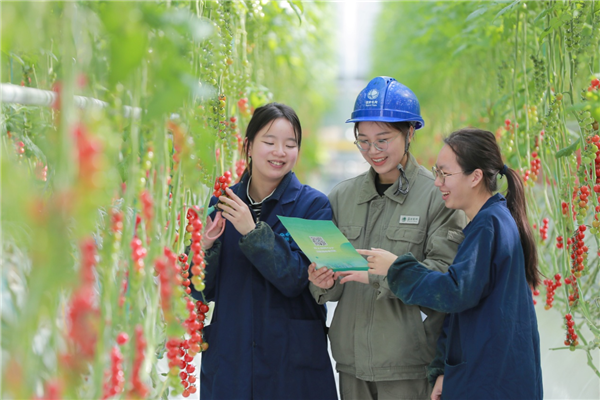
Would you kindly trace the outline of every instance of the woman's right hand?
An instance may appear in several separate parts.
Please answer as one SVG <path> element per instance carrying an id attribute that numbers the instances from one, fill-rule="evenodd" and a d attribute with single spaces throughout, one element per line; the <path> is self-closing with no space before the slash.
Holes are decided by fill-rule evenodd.
<path id="1" fill-rule="evenodd" d="M 333 286 L 335 282 L 334 275 L 333 271 L 325 267 L 320 268 L 316 270 L 316 263 L 311 263 L 308 268 L 309 280 L 311 282 L 316 286 L 323 289 L 329 289 Z"/>
<path id="2" fill-rule="evenodd" d="M 441 400 L 443 381 L 444 375 L 439 375 L 436 380 L 435 384 L 433 388 L 431 396 L 431 400 Z"/>

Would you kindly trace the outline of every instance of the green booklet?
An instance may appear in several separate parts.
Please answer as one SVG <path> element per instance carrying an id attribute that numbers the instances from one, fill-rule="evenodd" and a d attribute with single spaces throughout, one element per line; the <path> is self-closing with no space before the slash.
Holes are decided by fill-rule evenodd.
<path id="1" fill-rule="evenodd" d="M 365 258 L 358 253 L 332 221 L 324 220 L 310 220 L 299 218 L 295 218 L 278 216 L 278 217 L 291 236 L 310 261 L 317 263 L 315 268 L 327 267 L 335 271 L 362 270 L 368 270 L 368 264 Z"/>

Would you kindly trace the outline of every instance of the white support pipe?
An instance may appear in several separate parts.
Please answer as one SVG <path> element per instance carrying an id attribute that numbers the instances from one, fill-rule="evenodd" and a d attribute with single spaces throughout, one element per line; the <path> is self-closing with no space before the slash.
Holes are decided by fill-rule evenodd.
<path id="1" fill-rule="evenodd" d="M 6 83 L 0 84 L 0 102 L 7 103 L 16 103 L 26 105 L 45 106 L 50 107 L 55 101 L 57 96 L 55 92 L 27 87 Z M 74 102 L 79 108 L 96 107 L 106 108 L 110 105 L 106 102 L 92 98 L 80 96 L 74 96 Z M 124 106 L 124 117 L 128 119 L 133 111 L 133 118 L 138 119 L 141 117 L 142 108 L 128 106 Z"/>

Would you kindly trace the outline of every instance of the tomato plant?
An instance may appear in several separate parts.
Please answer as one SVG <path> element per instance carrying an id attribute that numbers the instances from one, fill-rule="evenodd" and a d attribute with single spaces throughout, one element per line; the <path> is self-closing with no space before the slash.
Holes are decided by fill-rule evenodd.
<path id="1" fill-rule="evenodd" d="M 596 1 L 517 1 L 503 2 L 406 2 L 390 4 L 378 23 L 373 75 L 392 75 L 411 87 L 419 97 L 427 126 L 422 135 L 433 134 L 438 147 L 434 149 L 417 135 L 414 145 L 416 155 L 432 164 L 443 136 L 466 125 L 481 127 L 496 133 L 508 165 L 521 171 L 526 186 L 529 217 L 537 236 L 541 271 L 545 277 L 546 299 L 538 307 L 559 309 L 564 318 L 565 346 L 554 350 L 568 349 L 586 352 L 589 367 L 600 377 L 600 372 L 591 357 L 600 345 L 600 286 L 597 281 L 600 268 L 599 237 L 600 146 L 598 132 L 600 113 L 598 90 L 600 71 L 600 4 Z M 407 15 L 414 16 L 408 30 L 404 22 Z M 588 334 L 583 334 L 582 325 L 590 329 Z M 403 38 L 390 42 L 389 37 Z"/>
<path id="2" fill-rule="evenodd" d="M 0 128 L 2 211 L 2 398 L 162 398 L 176 394 L 191 395 L 197 391 L 197 372 L 192 362 L 194 355 L 210 348 L 201 335 L 209 305 L 187 298 L 190 259 L 194 261 L 196 288 L 202 285 L 204 262 L 200 242 L 216 177 L 223 177 L 221 188 L 239 178 L 245 167 L 240 152 L 243 130 L 255 108 L 275 99 L 297 108 L 305 126 L 315 126 L 328 99 L 331 71 L 325 67 L 333 58 L 325 20 L 330 15 L 326 5 L 286 1 L 282 2 L 193 0 L 142 2 L 14 2 L 2 4 L 1 80 L 4 88 L 35 89 L 25 102 L 3 103 Z M 166 358 L 170 371 L 161 377 L 156 360 Z M 189 260 L 183 250 L 191 245 Z M 305 152 L 308 161 L 315 156 Z"/>

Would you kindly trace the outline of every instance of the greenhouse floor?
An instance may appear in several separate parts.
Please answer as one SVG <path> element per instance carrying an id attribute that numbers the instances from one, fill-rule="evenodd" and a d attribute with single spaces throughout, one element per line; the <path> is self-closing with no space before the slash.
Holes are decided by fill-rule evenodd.
<path id="1" fill-rule="evenodd" d="M 586 355 L 583 351 L 571 352 L 567 350 L 554 351 L 549 349 L 563 346 L 564 328 L 562 324 L 563 319 L 559 312 L 554 309 L 546 311 L 539 304 L 536 308 L 538 317 L 538 322 L 541 340 L 541 351 L 544 386 L 544 399 L 551 400 L 600 400 L 600 379 L 587 364 Z M 330 323 L 337 303 L 328 303 L 328 326 Z M 594 358 L 595 367 L 600 369 L 600 350 L 596 350 Z M 164 358 L 159 364 L 166 373 L 166 362 Z M 196 356 L 195 365 L 199 368 L 201 356 Z M 584 330 L 585 337 L 593 337 L 589 331 Z M 185 399 L 181 396 L 169 397 L 174 400 Z M 187 398 L 198 398 L 198 393 Z M 336 385 L 338 378 L 336 372 Z"/>

